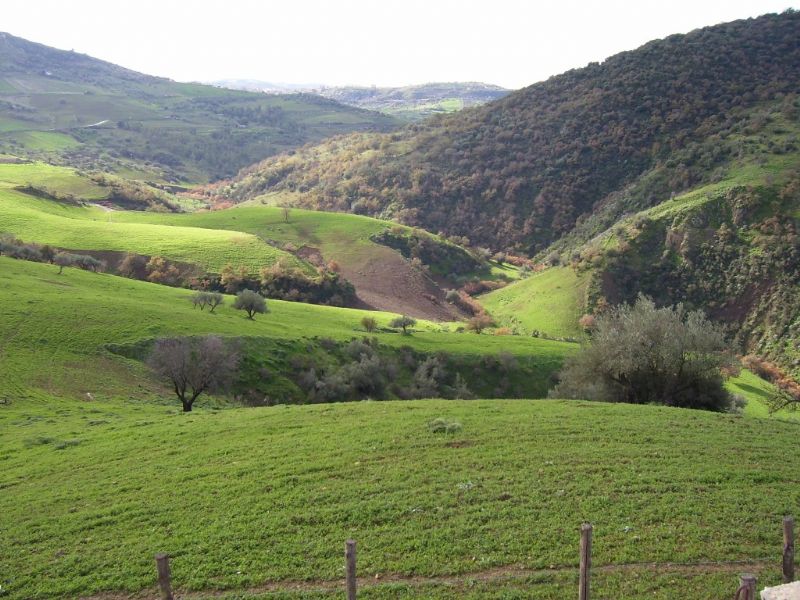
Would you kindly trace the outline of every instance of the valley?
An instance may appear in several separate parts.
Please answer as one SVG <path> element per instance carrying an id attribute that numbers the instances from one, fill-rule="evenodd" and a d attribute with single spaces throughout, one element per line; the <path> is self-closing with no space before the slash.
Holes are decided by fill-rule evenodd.
<path id="1" fill-rule="evenodd" d="M 797 471 L 800 376 L 800 12 L 789 10 L 673 35 L 514 91 L 478 83 L 426 84 L 401 88 L 344 87 L 284 94 L 228 89 L 146 75 L 94 58 L 0 33 L 0 536 L 0 600 L 158 598 L 154 554 L 169 554 L 176 599 L 343 598 L 344 541 L 357 540 L 359 598 L 563 598 L 578 588 L 579 526 L 593 524 L 592 598 L 732 598 L 741 572 L 753 572 L 760 587 L 782 583 L 780 520 L 800 513 Z"/>

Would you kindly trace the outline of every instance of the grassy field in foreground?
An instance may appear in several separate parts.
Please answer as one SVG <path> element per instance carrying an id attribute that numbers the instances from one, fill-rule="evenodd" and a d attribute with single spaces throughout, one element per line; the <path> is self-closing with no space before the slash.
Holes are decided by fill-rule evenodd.
<path id="1" fill-rule="evenodd" d="M 106 344 L 128 344 L 169 334 L 195 335 L 213 333 L 235 337 L 244 336 L 294 342 L 317 336 L 342 341 L 367 335 L 360 324 L 361 317 L 372 316 L 384 327 L 396 315 L 373 311 L 364 311 L 273 300 L 267 301 L 271 312 L 252 321 L 231 307 L 232 298 L 214 314 L 193 309 L 188 300 L 192 292 L 103 274 L 96 274 L 68 268 L 59 276 L 57 266 L 0 258 L 0 400 L 29 394 L 31 388 L 58 396 L 82 397 L 87 391 L 104 397 L 119 393 L 127 397 L 138 392 L 143 379 L 136 369 L 142 365 L 110 355 L 103 349 Z M 397 347 L 407 345 L 418 351 L 432 353 L 443 351 L 458 355 L 489 355 L 504 351 L 519 356 L 533 356 L 543 393 L 547 390 L 547 379 L 559 366 L 565 355 L 575 351 L 577 345 L 518 336 L 496 336 L 443 332 L 441 326 L 420 320 L 412 336 L 385 332 L 375 334 L 381 344 Z"/>
<path id="2" fill-rule="evenodd" d="M 579 276 L 569 267 L 554 267 L 484 295 L 479 300 L 490 313 L 502 324 L 517 328 L 526 333 L 536 330 L 548 335 L 557 337 L 576 336 L 580 334 L 578 323 L 584 303 L 586 276 Z"/>
<path id="3" fill-rule="evenodd" d="M 330 581 L 342 577 L 342 542 L 351 536 L 359 542 L 359 570 L 364 576 L 474 574 L 499 566 L 539 569 L 577 565 L 577 528 L 584 519 L 595 524 L 594 567 L 647 562 L 770 561 L 759 573 L 762 583 L 775 582 L 779 572 L 780 520 L 785 513 L 799 514 L 797 423 L 665 408 L 563 401 L 433 401 L 377 402 L 178 413 L 177 408 L 122 401 L 11 404 L 0 408 L 1 513 L 5 552 L 0 553 L 0 583 L 9 599 L 68 598 L 105 591 L 130 592 L 154 589 L 153 552 L 171 552 L 175 585 L 181 590 L 244 589 L 271 581 Z M 594 593 L 600 598 L 719 598 L 735 587 L 737 566 L 694 579 L 689 590 L 680 574 L 653 576 L 646 570 L 602 574 L 595 580 Z M 428 597 L 562 598 L 574 593 L 574 577 L 556 573 L 491 585 L 476 578 L 463 594 L 447 585 L 390 585 L 371 589 L 365 598 Z M 431 434 L 426 423 L 439 417 L 462 424 L 455 434 Z M 341 597 L 334 594 L 297 595 L 284 597 Z"/>

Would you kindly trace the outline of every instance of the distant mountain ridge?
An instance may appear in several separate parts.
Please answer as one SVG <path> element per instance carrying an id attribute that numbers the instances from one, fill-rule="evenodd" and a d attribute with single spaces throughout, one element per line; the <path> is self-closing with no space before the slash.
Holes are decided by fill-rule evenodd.
<path id="1" fill-rule="evenodd" d="M 496 85 L 477 82 L 457 82 L 433 83 L 396 87 L 356 86 L 327 86 L 319 84 L 280 84 L 248 79 L 230 79 L 210 82 L 214 86 L 268 93 L 293 93 L 302 92 L 316 94 L 344 104 L 394 115 L 409 120 L 417 120 L 436 114 L 454 112 L 462 108 L 481 105 L 506 96 L 511 91 Z"/>
<path id="2" fill-rule="evenodd" d="M 0 152 L 31 157 L 87 168 L 118 171 L 170 182 L 205 181 L 233 175 L 241 168 L 265 157 L 337 134 L 355 131 L 389 131 L 399 123 L 388 116 L 361 110 L 312 95 L 272 96 L 220 89 L 205 85 L 180 83 L 143 74 L 75 52 L 59 50 L 0 32 Z"/>

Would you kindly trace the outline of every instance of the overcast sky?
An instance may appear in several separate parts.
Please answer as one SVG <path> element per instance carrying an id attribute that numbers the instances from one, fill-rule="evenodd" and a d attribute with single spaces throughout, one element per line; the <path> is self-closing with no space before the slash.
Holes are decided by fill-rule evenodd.
<path id="1" fill-rule="evenodd" d="M 139 71 L 183 81 L 207 81 L 226 78 L 249 78 L 272 82 L 328 84 L 399 85 L 437 81 L 480 81 L 518 88 L 637 46 L 653 39 L 727 21 L 800 7 L 800 0 L 584 0 L 529 1 L 519 0 L 222 0 L 4 0 L 0 30 L 55 47 L 85 53 Z"/>

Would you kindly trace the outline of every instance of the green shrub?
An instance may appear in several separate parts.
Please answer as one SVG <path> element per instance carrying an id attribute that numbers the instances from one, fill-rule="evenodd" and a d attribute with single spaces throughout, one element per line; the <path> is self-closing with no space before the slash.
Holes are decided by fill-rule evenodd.
<path id="1" fill-rule="evenodd" d="M 427 423 L 428 430 L 432 433 L 446 433 L 450 434 L 458 432 L 462 429 L 461 423 L 454 421 L 448 421 L 443 418 L 437 418 Z"/>

